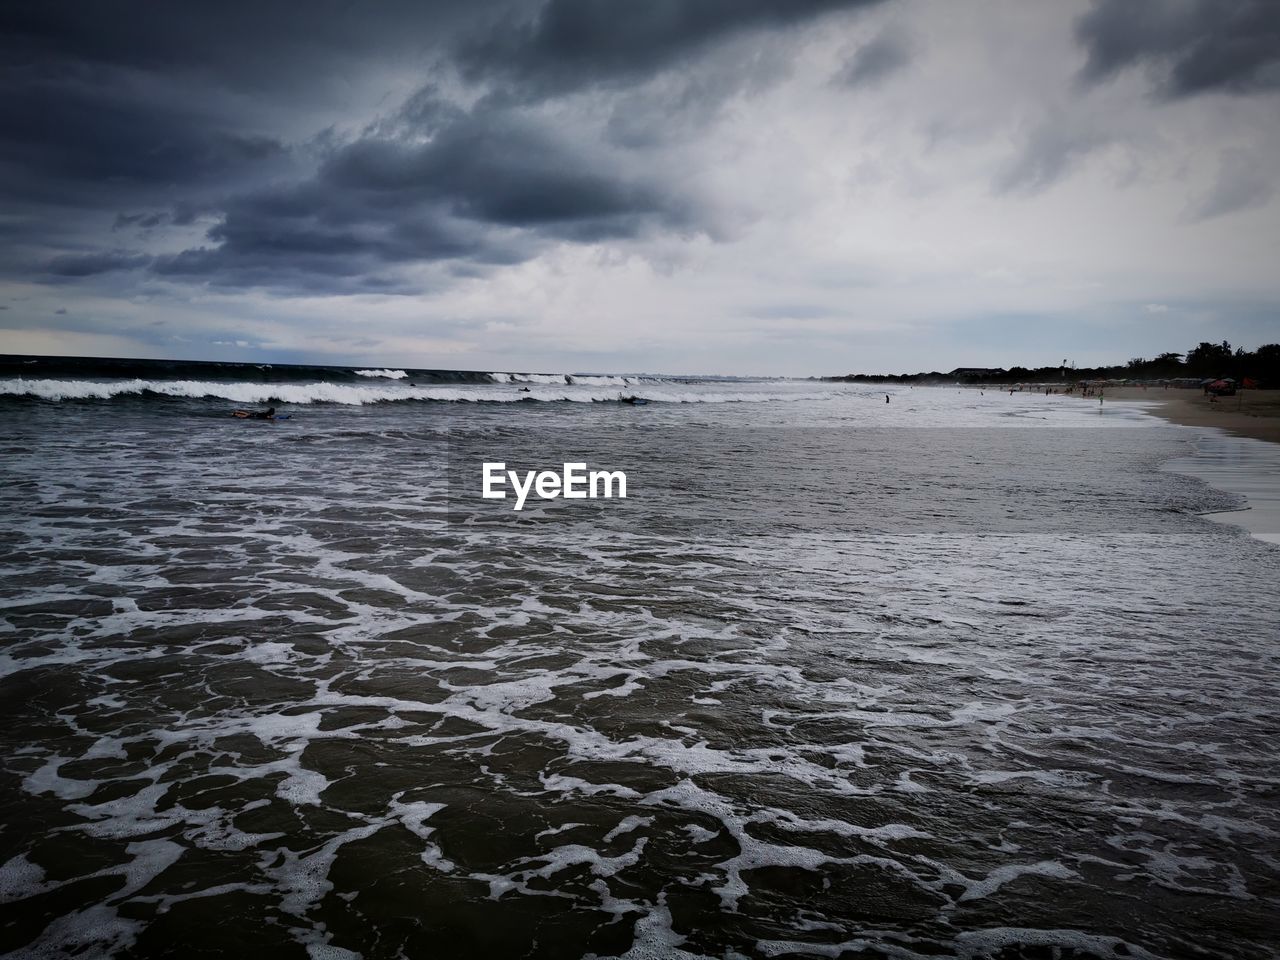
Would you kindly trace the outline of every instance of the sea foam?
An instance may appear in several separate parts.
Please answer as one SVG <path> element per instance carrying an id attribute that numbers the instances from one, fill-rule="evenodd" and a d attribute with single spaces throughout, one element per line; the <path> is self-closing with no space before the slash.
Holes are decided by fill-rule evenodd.
<path id="1" fill-rule="evenodd" d="M 125 397 L 143 398 L 150 396 L 197 399 L 218 399 L 246 405 L 274 403 L 363 405 L 407 401 L 508 403 L 535 401 L 602 402 L 618 401 L 621 395 L 604 384 L 586 382 L 622 378 L 583 378 L 572 384 L 554 384 L 529 381 L 528 392 L 513 390 L 509 386 L 460 385 L 454 386 L 377 383 L 345 384 L 327 382 L 273 383 L 138 379 L 106 381 L 10 378 L 0 380 L 0 396 L 29 397 L 52 401 L 109 400 Z M 832 393 L 710 392 L 669 385 L 644 388 L 644 399 L 667 403 L 722 403 L 828 399 Z"/>

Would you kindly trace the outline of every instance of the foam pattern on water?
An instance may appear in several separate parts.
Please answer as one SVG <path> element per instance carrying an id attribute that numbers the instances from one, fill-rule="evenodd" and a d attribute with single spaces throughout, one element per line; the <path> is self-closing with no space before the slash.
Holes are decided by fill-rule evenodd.
<path id="1" fill-rule="evenodd" d="M 447 523 L 441 424 L 418 417 L 340 419 L 287 434 L 119 414 L 94 418 L 53 408 L 8 419 L 2 506 L 0 708 L 6 829 L 0 835 L 0 901 L 8 906 L 0 948 L 22 956 L 161 955 L 198 929 L 206 951 L 287 956 L 966 957 L 1276 957 L 1280 777 L 1276 772 L 1280 551 L 1182 511 L 1159 512 L 1159 533 L 1073 535 L 1065 511 L 1040 534 L 857 536 L 785 528 L 754 536 L 566 530 L 466 530 Z M 1153 489 L 1193 497 L 1195 484 L 1152 471 Z M 1146 470 L 1157 446 L 1109 469 Z M 450 429 L 489 430 L 482 413 Z"/>

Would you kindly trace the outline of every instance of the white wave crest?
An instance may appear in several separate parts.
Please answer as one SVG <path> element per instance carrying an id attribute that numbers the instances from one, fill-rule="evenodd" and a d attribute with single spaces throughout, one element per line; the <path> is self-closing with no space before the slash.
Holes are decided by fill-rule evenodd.
<path id="1" fill-rule="evenodd" d="M 630 378 L 615 376 L 600 376 L 570 375 L 566 377 L 567 381 L 573 384 L 593 386 L 625 386 L 637 382 Z"/>
<path id="2" fill-rule="evenodd" d="M 403 370 L 393 369 L 363 369 L 354 371 L 356 375 L 367 377 L 383 378 L 396 380 L 408 378 L 407 372 Z"/>
<path id="3" fill-rule="evenodd" d="M 563 374 L 546 374 L 512 373 L 495 372 L 488 375 L 495 383 L 512 383 L 558 385 L 565 385 L 570 382 L 568 377 Z"/>
<path id="4" fill-rule="evenodd" d="M 643 378 L 607 375 L 551 374 L 494 372 L 487 375 L 496 383 L 508 383 L 562 385 L 611 386 L 618 387 L 631 385 L 647 378 Z"/>
<path id="5" fill-rule="evenodd" d="M 512 403 L 525 401 L 616 402 L 622 399 L 619 391 L 564 384 L 534 384 L 525 390 L 513 390 L 509 385 L 446 385 L 412 386 L 388 383 L 340 384 L 325 382 L 289 383 L 264 383 L 175 380 L 128 380 L 104 381 L 0 378 L 0 396 L 27 396 L 53 401 L 82 400 L 107 400 L 121 396 L 152 394 L 178 398 L 219 399 L 241 404 L 324 404 L 365 405 L 397 401 L 484 402 Z M 760 392 L 756 393 L 706 392 L 685 388 L 677 389 L 654 385 L 640 390 L 642 398 L 661 403 L 717 403 L 785 401 L 829 398 L 833 394 Z"/>

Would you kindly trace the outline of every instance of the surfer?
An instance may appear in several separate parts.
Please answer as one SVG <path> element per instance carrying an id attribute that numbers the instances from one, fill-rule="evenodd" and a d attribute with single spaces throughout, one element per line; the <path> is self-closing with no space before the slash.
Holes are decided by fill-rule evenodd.
<path id="1" fill-rule="evenodd" d="M 252 412 L 244 410 L 237 410 L 232 413 L 234 417 L 242 419 L 249 419 L 272 420 L 276 419 L 276 408 L 273 406 L 264 412 Z"/>

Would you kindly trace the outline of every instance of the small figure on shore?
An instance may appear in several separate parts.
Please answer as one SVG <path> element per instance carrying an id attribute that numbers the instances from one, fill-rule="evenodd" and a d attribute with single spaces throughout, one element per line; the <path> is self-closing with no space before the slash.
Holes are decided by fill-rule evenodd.
<path id="1" fill-rule="evenodd" d="M 887 405 L 890 402 L 890 398 L 888 394 L 885 395 L 885 401 Z"/>

